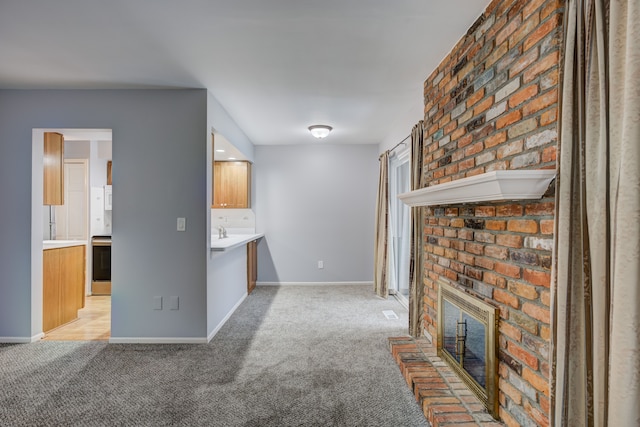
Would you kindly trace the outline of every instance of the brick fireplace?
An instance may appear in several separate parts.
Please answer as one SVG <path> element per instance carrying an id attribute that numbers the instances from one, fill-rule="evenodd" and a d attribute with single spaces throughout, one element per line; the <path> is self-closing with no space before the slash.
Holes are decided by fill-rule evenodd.
<path id="1" fill-rule="evenodd" d="M 557 143 L 558 83 L 562 36 L 563 2 L 556 0 L 494 0 L 424 83 L 425 114 L 424 129 L 423 187 L 427 188 L 495 171 L 555 169 Z M 445 280 L 466 293 L 485 301 L 499 309 L 498 344 L 498 417 L 509 426 L 548 425 L 549 410 L 550 340 L 550 289 L 552 260 L 555 189 L 553 183 L 538 200 L 500 200 L 442 204 L 420 208 L 423 221 L 423 259 L 424 315 L 422 324 L 426 337 L 435 343 L 437 339 L 439 282 Z"/>

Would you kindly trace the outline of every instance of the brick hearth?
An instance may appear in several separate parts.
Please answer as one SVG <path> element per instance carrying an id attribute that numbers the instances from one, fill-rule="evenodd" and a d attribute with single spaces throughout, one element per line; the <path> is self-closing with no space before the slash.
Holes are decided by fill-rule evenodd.
<path id="1" fill-rule="evenodd" d="M 389 339 L 390 350 L 402 374 L 415 396 L 422 409 L 426 419 L 435 427 L 501 427 L 505 425 L 496 421 L 486 410 L 480 401 L 443 361 L 436 354 L 436 347 L 424 339 L 416 339 L 409 337 L 394 337 Z"/>

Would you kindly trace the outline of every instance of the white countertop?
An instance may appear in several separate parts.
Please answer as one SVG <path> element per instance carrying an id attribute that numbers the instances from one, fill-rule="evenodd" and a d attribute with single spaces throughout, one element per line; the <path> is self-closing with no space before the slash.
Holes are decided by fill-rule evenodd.
<path id="1" fill-rule="evenodd" d="M 84 245 L 88 245 L 88 242 L 83 240 L 43 240 L 43 250 L 52 249 Z"/>
<path id="2" fill-rule="evenodd" d="M 259 233 L 255 234 L 232 234 L 225 238 L 219 239 L 217 235 L 211 236 L 211 251 L 227 251 L 246 244 L 251 241 L 255 240 L 264 236 L 264 233 Z"/>

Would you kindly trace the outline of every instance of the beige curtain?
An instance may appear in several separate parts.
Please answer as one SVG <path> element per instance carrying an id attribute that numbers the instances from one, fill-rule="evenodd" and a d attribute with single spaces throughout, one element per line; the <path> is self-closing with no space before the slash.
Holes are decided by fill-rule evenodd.
<path id="1" fill-rule="evenodd" d="M 552 292 L 553 362 L 551 378 L 552 422 L 553 426 L 640 426 L 640 26 L 640 0 L 567 0 L 566 15 L 557 193 L 555 285 Z"/>
<path id="2" fill-rule="evenodd" d="M 374 290 L 377 295 L 383 298 L 387 298 L 388 292 L 388 277 L 387 273 L 388 267 L 388 223 L 389 197 L 388 174 L 389 152 L 385 151 L 379 158 L 380 164 L 380 168 L 378 190 L 375 223 L 374 271 Z"/>
<path id="3" fill-rule="evenodd" d="M 411 214 L 411 245 L 409 278 L 410 282 L 409 286 L 409 332 L 411 336 L 418 337 L 422 335 L 422 325 L 424 290 L 422 274 L 423 239 L 422 232 L 422 208 L 418 207 L 412 207 Z M 423 162 L 423 121 L 421 120 L 413 127 L 411 135 L 411 191 L 422 188 L 423 180 L 422 166 Z"/>

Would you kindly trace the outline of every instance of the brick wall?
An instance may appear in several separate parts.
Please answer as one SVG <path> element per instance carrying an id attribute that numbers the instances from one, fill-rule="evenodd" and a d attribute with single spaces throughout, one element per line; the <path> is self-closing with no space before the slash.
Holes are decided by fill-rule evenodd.
<path id="1" fill-rule="evenodd" d="M 424 184 L 429 186 L 495 170 L 555 168 L 557 141 L 558 81 L 563 12 L 561 0 L 494 0 L 424 84 L 425 110 Z M 436 338 L 437 280 L 443 278 L 500 308 L 499 345 L 499 385 L 500 417 L 508 426 L 548 426 L 549 402 L 549 320 L 551 253 L 553 243 L 554 189 L 550 188 L 542 200 L 435 206 L 424 209 L 424 264 L 425 312 L 423 327 Z"/>

